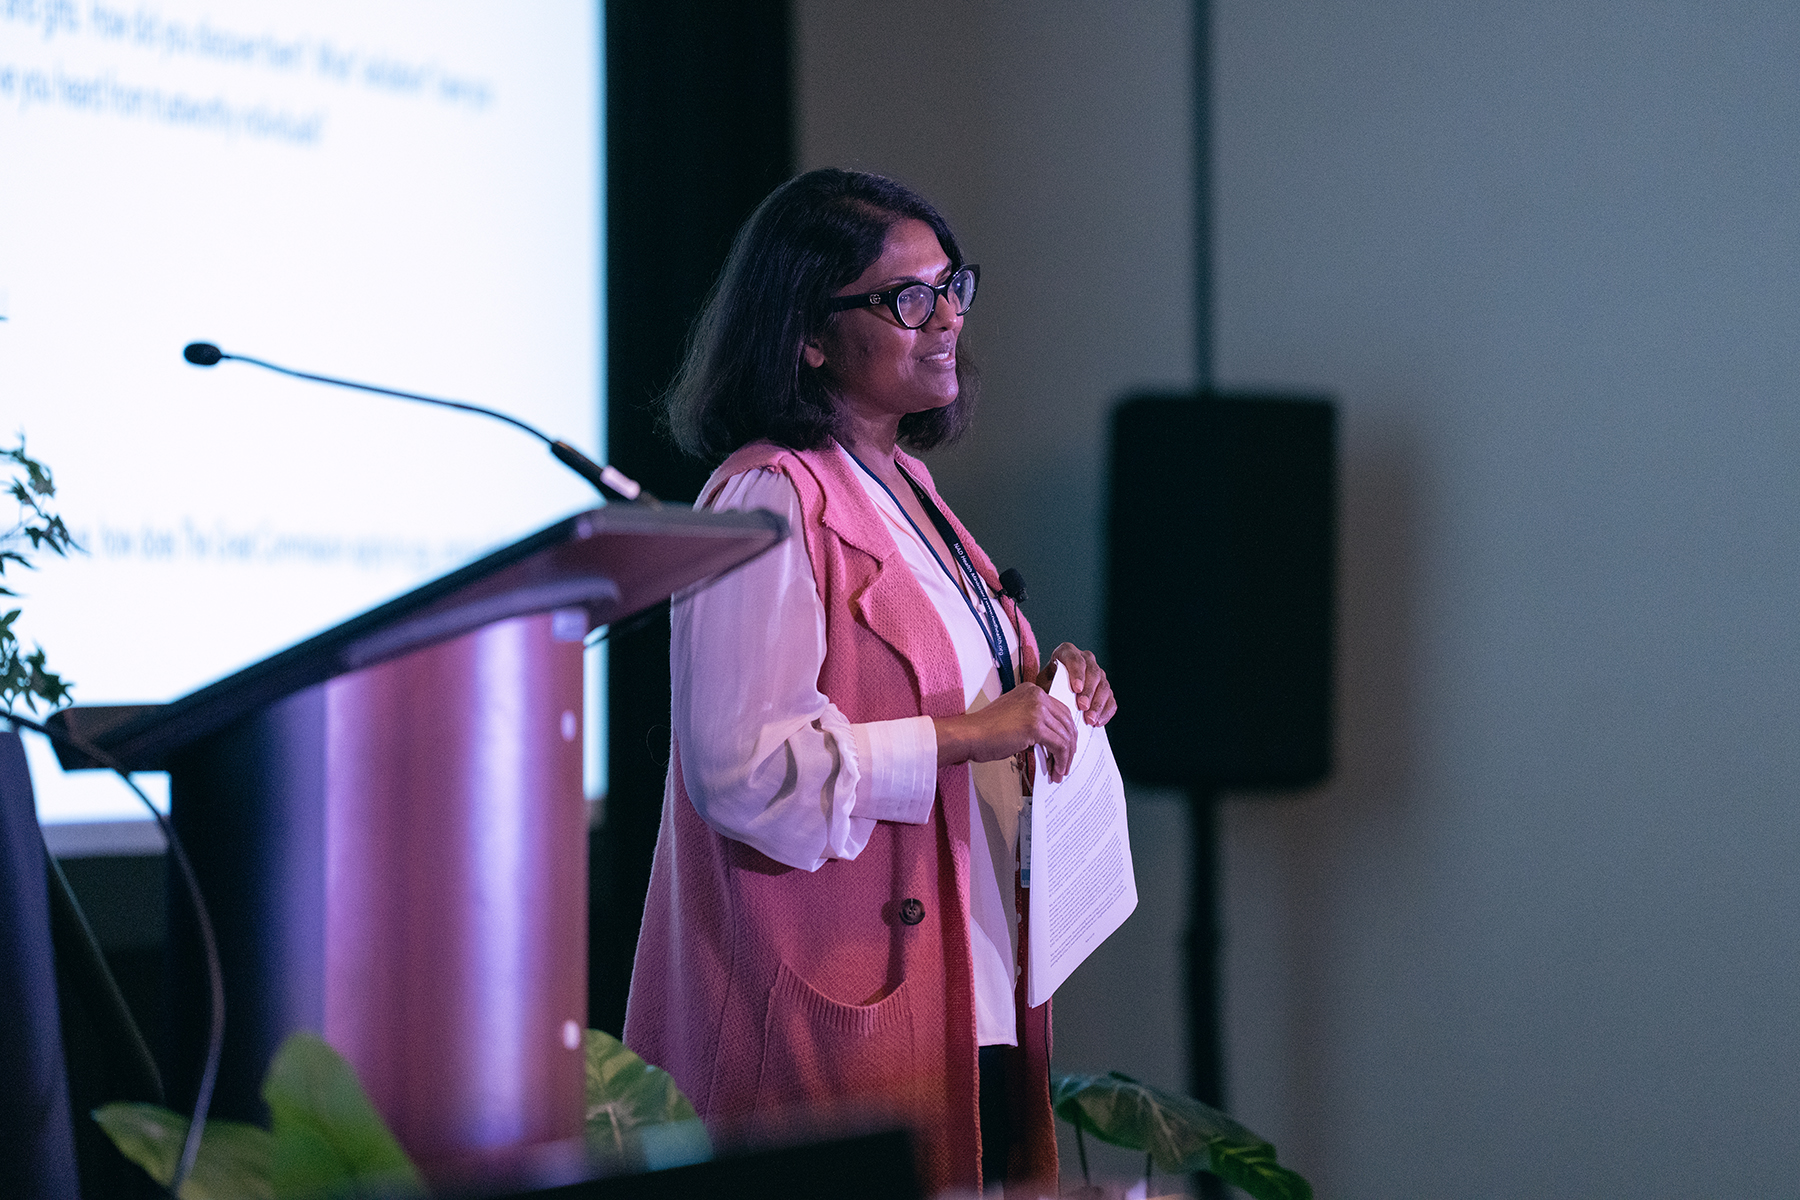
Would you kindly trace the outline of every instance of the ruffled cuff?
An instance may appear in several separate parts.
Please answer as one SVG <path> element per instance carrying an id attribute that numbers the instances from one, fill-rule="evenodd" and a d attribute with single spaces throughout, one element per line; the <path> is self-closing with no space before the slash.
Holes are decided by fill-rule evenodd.
<path id="1" fill-rule="evenodd" d="M 852 811 L 856 817 L 910 824 L 923 824 L 929 820 L 936 792 L 937 750 L 934 723 L 929 716 L 854 724 L 850 729 L 859 769 Z"/>

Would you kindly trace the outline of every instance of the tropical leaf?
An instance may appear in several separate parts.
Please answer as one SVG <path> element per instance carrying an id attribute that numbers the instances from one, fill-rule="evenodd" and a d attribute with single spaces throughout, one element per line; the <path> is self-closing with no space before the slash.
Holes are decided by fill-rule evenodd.
<path id="1" fill-rule="evenodd" d="M 1212 1145 L 1210 1168 L 1214 1174 L 1260 1200 L 1312 1200 L 1312 1189 L 1306 1180 L 1295 1172 L 1278 1164 L 1273 1146 L 1265 1143 L 1249 1146 L 1232 1145 L 1221 1140 Z"/>
<path id="2" fill-rule="evenodd" d="M 194 1168 L 178 1192 L 179 1200 L 276 1200 L 270 1179 L 274 1148 L 271 1134 L 253 1125 L 214 1120 L 206 1124 Z M 172 1179 L 190 1124 L 189 1118 L 156 1105 L 144 1103 L 113 1103 L 94 1111 L 93 1117 L 123 1154 L 166 1187 Z"/>
<path id="3" fill-rule="evenodd" d="M 348 1063 L 317 1035 L 298 1031 L 284 1041 L 269 1069 L 261 1093 L 272 1115 L 273 1157 L 270 1177 L 276 1200 L 309 1200 L 344 1197 L 391 1197 L 424 1195 L 423 1181 L 363 1091 Z"/>
<path id="4" fill-rule="evenodd" d="M 1168 1173 L 1185 1173 L 1208 1167 L 1211 1143 L 1223 1138 L 1237 1144 L 1260 1144 L 1260 1139 L 1226 1115 L 1188 1097 L 1154 1087 L 1117 1072 L 1100 1075 L 1065 1075 L 1054 1079 L 1053 1104 L 1058 1115 L 1106 1142 L 1150 1153 L 1157 1167 Z"/>
<path id="5" fill-rule="evenodd" d="M 1207 1169 L 1260 1200 L 1311 1200 L 1311 1188 L 1301 1176 L 1277 1164 L 1274 1147 L 1225 1114 L 1192 1098 L 1148 1085 L 1115 1071 L 1104 1075 L 1061 1075 L 1052 1079 L 1052 1103 L 1057 1115 L 1105 1142 L 1148 1153 L 1158 1169 L 1173 1175 Z"/>
<path id="6" fill-rule="evenodd" d="M 666 1072 L 647 1063 L 607 1033 L 590 1029 L 585 1032 L 586 1082 L 586 1128 L 589 1145 L 603 1154 L 621 1155 L 629 1148 L 656 1152 L 650 1156 L 666 1160 L 648 1165 L 673 1165 L 675 1160 L 692 1161 L 707 1157 L 711 1150 L 694 1108 Z"/>

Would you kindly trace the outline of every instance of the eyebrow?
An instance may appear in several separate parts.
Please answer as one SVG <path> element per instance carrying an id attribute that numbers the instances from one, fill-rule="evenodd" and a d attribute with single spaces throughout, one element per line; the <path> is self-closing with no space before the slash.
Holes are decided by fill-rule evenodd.
<path id="1" fill-rule="evenodd" d="M 869 291 L 883 291 L 894 286 L 906 283 L 925 283 L 929 286 L 935 286 L 916 275 L 901 275 L 887 278 Z M 944 269 L 946 278 L 953 275 L 958 268 L 955 264 L 948 264 Z"/>

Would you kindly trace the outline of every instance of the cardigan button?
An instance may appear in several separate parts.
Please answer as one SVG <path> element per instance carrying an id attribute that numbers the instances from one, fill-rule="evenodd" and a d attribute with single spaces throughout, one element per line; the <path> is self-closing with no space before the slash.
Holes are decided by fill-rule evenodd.
<path id="1" fill-rule="evenodd" d="M 906 898 L 900 904 L 898 912 L 900 921 L 908 926 L 916 926 L 924 920 L 925 914 L 925 906 L 921 901 L 915 898 Z"/>

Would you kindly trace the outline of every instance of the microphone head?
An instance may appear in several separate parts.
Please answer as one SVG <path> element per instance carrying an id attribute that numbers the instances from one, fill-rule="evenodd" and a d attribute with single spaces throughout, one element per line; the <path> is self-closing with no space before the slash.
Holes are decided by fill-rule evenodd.
<path id="1" fill-rule="evenodd" d="M 999 574 L 998 578 L 1003 595 L 1012 599 L 1017 603 L 1023 603 L 1026 599 L 1026 591 L 1025 582 L 1021 573 L 1015 568 L 1009 568 Z"/>
<path id="2" fill-rule="evenodd" d="M 194 365 L 209 367 L 217 364 L 224 356 L 218 347 L 210 343 L 196 342 L 188 344 L 184 349 L 183 354 L 186 361 Z"/>

